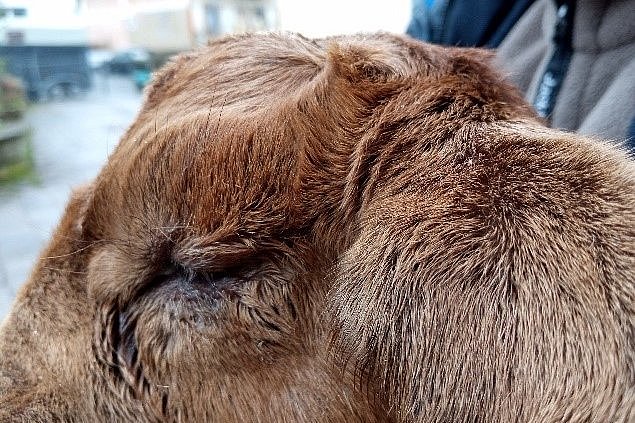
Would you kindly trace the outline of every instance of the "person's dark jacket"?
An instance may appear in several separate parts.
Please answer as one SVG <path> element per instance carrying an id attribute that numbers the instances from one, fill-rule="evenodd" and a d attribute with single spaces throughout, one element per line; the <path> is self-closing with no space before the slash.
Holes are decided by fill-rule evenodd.
<path id="1" fill-rule="evenodd" d="M 512 27 L 534 0 L 494 0 L 485 2 L 481 1 L 449 0 L 414 0 L 411 20 L 406 32 L 413 37 L 426 41 L 444 45 L 472 47 L 483 46 L 492 48 L 497 47 Z"/>
<path id="2" fill-rule="evenodd" d="M 606 1 L 602 0 L 578 0 L 575 4 L 571 43 L 571 55 L 566 71 L 549 117 L 552 126 L 622 142 L 627 139 L 635 111 L 635 0 Z M 544 80 L 545 70 L 552 58 L 555 46 L 553 39 L 558 9 L 555 0 L 537 0 L 522 17 L 498 48 L 497 57 L 500 66 L 506 70 L 510 79 L 526 93 L 527 100 L 535 104 L 536 97 Z"/>

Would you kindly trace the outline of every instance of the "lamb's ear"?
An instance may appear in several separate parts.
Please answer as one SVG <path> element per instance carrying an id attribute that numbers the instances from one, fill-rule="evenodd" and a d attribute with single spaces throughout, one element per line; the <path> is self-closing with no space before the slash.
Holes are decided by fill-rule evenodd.
<path id="1" fill-rule="evenodd" d="M 67 261 L 68 256 L 78 255 L 76 251 L 82 251 L 84 248 L 82 237 L 85 230 L 85 223 L 87 214 L 87 210 L 94 193 L 94 183 L 89 183 L 75 188 L 72 193 L 50 244 L 48 245 L 47 250 L 40 261 L 38 267 L 45 264 L 50 267 L 55 268 L 53 263 L 61 260 L 61 262 Z"/>
<path id="2" fill-rule="evenodd" d="M 496 204 L 491 201 L 492 192 L 483 188 L 484 182 L 493 177 L 490 169 L 470 159 L 475 152 L 458 147 L 475 134 L 466 130 L 456 134 L 457 141 L 448 139 L 440 151 L 408 148 L 393 151 L 394 156 L 377 157 L 369 164 L 361 164 L 359 169 L 373 165 L 365 177 L 350 179 L 362 185 L 365 194 L 357 218 L 358 231 L 337 265 L 327 315 L 332 318 L 333 355 L 349 364 L 341 368 L 354 368 L 357 376 L 385 401 L 387 407 L 403 422 L 434 421 L 475 421 L 486 415 L 485 421 L 506 421 L 494 418 L 509 396 L 514 365 L 516 294 L 511 273 L 515 258 L 503 243 L 513 241 L 513 235 L 504 233 L 506 217 L 494 217 Z M 501 148 L 487 157 L 503 162 L 510 151 Z"/>
<path id="3" fill-rule="evenodd" d="M 360 181 L 366 177 L 367 162 L 373 159 L 366 156 L 367 143 L 375 142 L 365 134 L 372 121 L 379 115 L 381 106 L 390 102 L 392 96 L 398 95 L 409 82 L 410 74 L 419 71 L 400 39 L 388 37 L 384 39 L 369 39 L 367 43 L 352 39 L 331 39 L 319 41 L 326 52 L 319 65 L 319 69 L 297 95 L 298 118 L 294 126 L 303 134 L 316 134 L 304 138 L 302 168 L 299 174 L 306 175 L 301 181 L 305 186 L 301 201 L 307 201 L 302 209 L 316 212 L 316 226 L 329 234 L 317 238 L 329 239 L 328 247 L 341 252 L 340 245 L 334 246 L 331 240 L 347 238 L 341 235 L 350 232 L 349 215 L 357 213 L 362 194 L 358 188 L 364 183 Z"/>
<path id="4" fill-rule="evenodd" d="M 336 284 L 329 308 L 335 330 L 333 353 L 354 366 L 357 376 L 369 382 L 372 392 L 379 392 L 400 421 L 409 422 L 422 421 L 424 416 L 436 416 L 439 421 L 453 421 L 453 417 L 487 415 L 489 407 L 493 407 L 509 380 L 507 357 L 511 356 L 514 337 L 509 326 L 514 294 L 504 282 L 507 269 L 503 262 L 500 269 L 488 268 L 487 253 L 478 254 L 481 240 L 473 221 L 459 216 L 450 216 L 441 204 L 436 210 L 414 203 L 405 196 L 388 198 L 380 204 L 371 204 L 372 212 L 363 217 L 359 236 L 340 261 L 336 272 Z M 482 277 L 488 281 L 487 286 L 472 285 Z M 463 228 L 456 221 L 463 221 Z"/>
<path id="5" fill-rule="evenodd" d="M 353 82 L 384 82 L 409 76 L 422 71 L 421 60 L 414 54 L 414 50 L 408 49 L 406 41 L 398 37 L 386 35 L 384 38 L 358 39 L 333 40 L 328 46 L 328 55 L 327 62 L 336 75 Z"/>
<path id="6" fill-rule="evenodd" d="M 633 307 L 632 283 L 633 231 L 633 173 L 627 158 L 597 142 L 522 123 L 502 124 L 465 123 L 452 137 L 429 149 L 379 147 L 384 155 L 361 155 L 369 159 L 358 167 L 365 177 L 349 179 L 362 187 L 365 197 L 355 221 L 356 231 L 336 267 L 326 315 L 332 319 L 333 355 L 352 365 L 357 375 L 400 421 L 562 421 L 573 415 L 589 421 L 610 421 L 631 386 L 621 381 L 633 372 L 631 359 L 619 358 L 629 350 L 632 323 L 625 323 Z M 399 147 L 413 131 L 400 131 Z"/>

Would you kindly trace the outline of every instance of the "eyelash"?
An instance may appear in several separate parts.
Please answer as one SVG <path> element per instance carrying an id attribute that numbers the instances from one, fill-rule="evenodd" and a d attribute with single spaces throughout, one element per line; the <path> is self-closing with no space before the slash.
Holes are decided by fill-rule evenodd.
<path id="1" fill-rule="evenodd" d="M 221 285 L 225 285 L 229 282 L 237 279 L 228 272 L 226 271 L 197 271 L 186 269 L 184 273 L 184 281 L 192 285 L 198 285 L 215 286 L 222 289 Z"/>
<path id="2" fill-rule="evenodd" d="M 223 291 L 232 290 L 242 279 L 239 275 L 238 269 L 212 271 L 191 269 L 178 265 L 173 265 L 167 280 L 176 282 L 180 284 L 185 285 L 189 288 L 207 292 L 208 294 L 213 293 L 219 294 Z"/>
<path id="3" fill-rule="evenodd" d="M 232 274 L 228 271 L 202 271 L 186 268 L 181 265 L 173 264 L 154 275 L 155 284 L 176 279 L 190 283 L 202 283 L 213 284 L 228 279 L 233 279 Z"/>

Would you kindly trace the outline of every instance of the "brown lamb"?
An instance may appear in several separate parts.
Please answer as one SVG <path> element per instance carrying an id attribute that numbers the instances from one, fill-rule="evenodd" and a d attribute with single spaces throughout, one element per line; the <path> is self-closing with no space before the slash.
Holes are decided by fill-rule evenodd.
<path id="1" fill-rule="evenodd" d="M 297 35 L 264 34 L 226 37 L 197 52 L 179 56 L 158 73 L 147 92 L 145 104 L 97 179 L 74 193 L 57 230 L 0 329 L 0 422 L 635 422 L 635 163 L 616 146 L 544 127 L 518 93 L 489 64 L 489 54 L 480 50 L 442 48 L 387 34 L 309 40 Z"/>

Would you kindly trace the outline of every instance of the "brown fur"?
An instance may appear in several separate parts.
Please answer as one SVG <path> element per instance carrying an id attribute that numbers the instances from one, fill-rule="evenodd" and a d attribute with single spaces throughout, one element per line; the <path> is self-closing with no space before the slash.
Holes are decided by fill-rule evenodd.
<path id="1" fill-rule="evenodd" d="M 411 422 L 600 422 L 635 421 L 635 166 L 626 155 L 608 144 L 542 127 L 517 92 L 490 68 L 486 52 L 435 47 L 399 37 L 381 34 L 310 41 L 299 36 L 259 35 L 225 38 L 200 51 L 178 57 L 156 76 L 143 108 L 96 181 L 74 193 L 60 226 L 2 327 L 0 338 L 0 422 L 22 421 Z"/>

